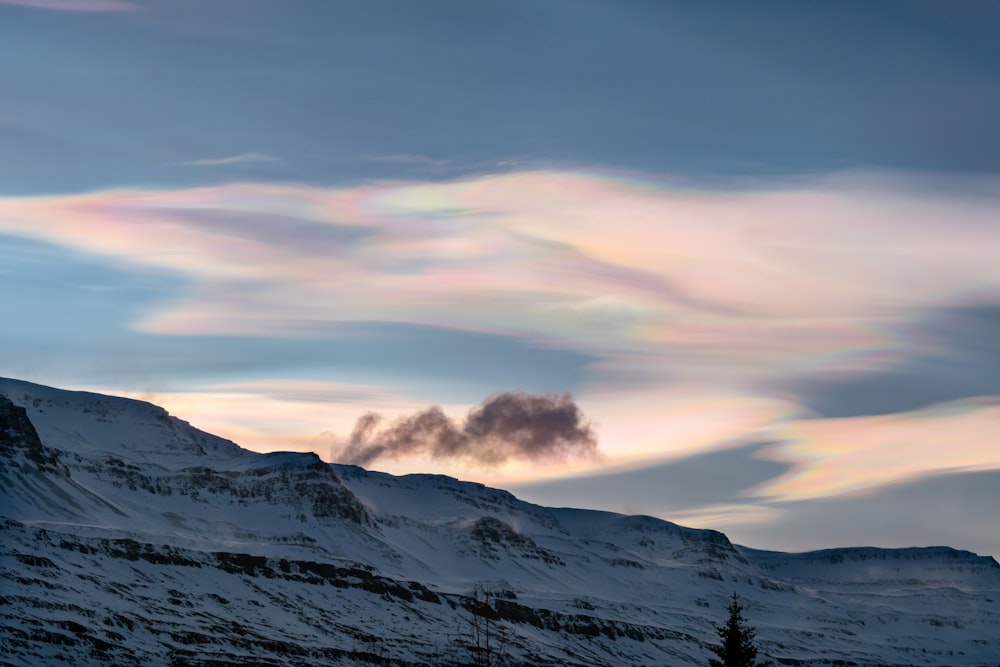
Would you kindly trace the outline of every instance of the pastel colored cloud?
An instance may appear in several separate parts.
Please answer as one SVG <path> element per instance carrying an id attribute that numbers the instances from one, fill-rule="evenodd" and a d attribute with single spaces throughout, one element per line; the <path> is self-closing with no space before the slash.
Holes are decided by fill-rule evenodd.
<path id="1" fill-rule="evenodd" d="M 775 430 L 784 441 L 770 448 L 768 459 L 796 464 L 790 472 L 766 483 L 755 492 L 759 495 L 785 501 L 815 498 L 861 492 L 934 474 L 1000 469 L 1000 451 L 996 446 L 1000 431 L 1000 398 L 992 397 L 948 402 L 907 413 L 855 418 L 800 420 L 783 424 Z"/>
<path id="2" fill-rule="evenodd" d="M 785 441 L 773 455 L 801 466 L 796 473 L 759 490 L 769 497 L 794 498 L 841 493 L 941 470 L 945 462 L 934 450 L 950 433 L 942 425 L 997 436 L 1000 429 L 987 413 L 971 412 L 960 419 L 937 414 L 891 416 L 850 426 L 812 418 L 792 396 L 776 391 L 789 377 L 851 376 L 891 367 L 927 344 L 906 327 L 931 309 L 995 299 L 999 292 L 1000 202 L 988 196 L 958 197 L 876 174 L 851 174 L 788 184 L 760 184 L 728 190 L 699 189 L 605 173 L 529 171 L 442 182 L 392 182 L 342 188 L 247 183 L 177 190 L 120 190 L 89 194 L 0 200 L 0 233 L 40 240 L 99 257 L 129 271 L 176 275 L 177 296 L 138 316 L 136 329 L 160 335 L 316 336 L 316 323 L 375 321 L 421 324 L 514 337 L 537 346 L 580 351 L 599 359 L 590 369 L 589 384 L 575 395 L 593 421 L 609 464 L 667 458 L 762 436 Z M 313 428 L 342 438 L 363 409 L 334 418 L 277 421 L 276 438 Z M 233 405 L 252 406 L 234 415 L 266 433 L 261 405 L 277 390 L 259 388 Z M 887 459 L 895 447 L 913 453 L 912 463 L 865 472 L 864 461 Z M 979 443 L 962 455 L 960 467 L 1000 466 Z M 530 476 L 539 472 L 511 467 L 496 474 Z M 366 409 L 393 414 L 377 398 Z M 460 415 L 470 407 L 463 404 L 445 412 Z M 430 400 L 395 413 L 425 409 Z"/>
<path id="3" fill-rule="evenodd" d="M 899 321 L 918 309 L 998 289 L 1000 273 L 993 250 L 1000 238 L 996 202 L 962 202 L 906 190 L 873 190 L 844 180 L 763 191 L 723 192 L 686 190 L 592 174 L 529 172 L 442 183 L 392 183 L 344 190 L 246 184 L 173 191 L 116 191 L 65 197 L 2 200 L 0 229 L 97 254 L 129 266 L 180 273 L 193 285 L 180 298 L 139 323 L 141 329 L 161 333 L 291 333 L 302 320 L 378 319 L 425 323 L 530 337 L 634 359 L 639 365 L 657 359 L 683 366 L 708 355 L 733 367 L 777 364 L 788 370 L 839 365 L 856 355 L 889 353 L 896 344 L 881 325 Z"/>
<path id="4" fill-rule="evenodd" d="M 779 521 L 782 517 L 782 510 L 772 507 L 750 503 L 744 504 L 713 504 L 686 511 L 671 511 L 666 519 L 685 525 L 695 525 L 706 528 L 714 528 L 721 529 L 732 525 L 751 526 Z"/>
<path id="5" fill-rule="evenodd" d="M 378 405 L 390 412 L 412 411 L 423 406 L 423 402 L 399 394 L 383 387 L 279 378 L 249 382 L 216 383 L 178 389 L 152 392 L 124 392 L 110 388 L 96 390 L 152 402 L 202 429 L 228 438 L 257 451 L 291 450 L 318 452 L 326 457 L 335 434 L 329 432 L 331 424 L 342 423 L 349 424 L 372 405 Z"/>

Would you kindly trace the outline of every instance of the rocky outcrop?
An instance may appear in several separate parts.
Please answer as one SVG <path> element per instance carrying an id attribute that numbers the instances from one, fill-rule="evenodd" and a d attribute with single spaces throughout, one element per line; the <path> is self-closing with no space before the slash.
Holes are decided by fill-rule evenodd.
<path id="1" fill-rule="evenodd" d="M 0 456 L 10 459 L 22 456 L 42 471 L 60 474 L 67 474 L 64 468 L 59 465 L 59 451 L 43 445 L 34 426 L 28 417 L 25 409 L 15 404 L 5 396 L 0 395 Z"/>
<path id="2" fill-rule="evenodd" d="M 496 560 L 503 558 L 520 558 L 540 561 L 551 566 L 565 566 L 565 562 L 556 554 L 546 549 L 540 548 L 531 537 L 518 533 L 508 524 L 492 516 L 483 516 L 462 531 L 462 541 L 466 546 L 466 551 L 481 559 Z"/>

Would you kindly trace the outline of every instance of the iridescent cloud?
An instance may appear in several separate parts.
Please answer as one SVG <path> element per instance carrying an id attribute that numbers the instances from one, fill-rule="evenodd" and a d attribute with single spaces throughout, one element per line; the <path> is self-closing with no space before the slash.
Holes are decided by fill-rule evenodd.
<path id="1" fill-rule="evenodd" d="M 1 201 L 2 230 L 104 255 L 125 264 L 179 272 L 195 282 L 185 298 L 141 323 L 144 329 L 164 333 L 258 333 L 263 320 L 280 333 L 291 333 L 295 320 L 382 319 L 423 322 L 556 339 L 562 344 L 633 349 L 706 349 L 757 362 L 775 360 L 792 367 L 824 362 L 823 357 L 894 345 L 882 337 L 879 323 L 903 317 L 917 308 L 946 303 L 975 290 L 997 290 L 1000 273 L 992 249 L 999 237 L 996 202 L 961 202 L 905 190 L 869 190 L 850 182 L 829 181 L 765 191 L 722 192 L 687 190 L 593 174 L 530 172 L 443 183 L 391 183 L 343 190 L 246 184 L 174 191 L 111 191 L 89 195 Z"/>
<path id="2" fill-rule="evenodd" d="M 933 447 L 943 433 L 927 426 L 943 424 L 997 434 L 996 422 L 974 411 L 958 420 L 938 414 L 890 416 L 852 428 L 811 417 L 792 397 L 773 389 L 789 377 L 847 376 L 892 366 L 924 344 L 903 326 L 932 308 L 987 300 L 999 294 L 1000 203 L 991 197 L 955 197 L 875 174 L 854 174 L 787 184 L 747 184 L 735 189 L 699 189 L 608 173 L 528 171 L 443 182 L 396 182 L 341 188 L 246 183 L 184 190 L 122 190 L 80 195 L 0 200 L 0 232 L 54 243 L 106 259 L 132 271 L 164 272 L 178 276 L 178 296 L 136 320 L 138 330 L 163 335 L 201 334 L 311 336 L 315 322 L 378 321 L 412 323 L 516 337 L 534 345 L 581 351 L 597 357 L 587 386 L 576 394 L 612 464 L 675 456 L 765 435 L 788 442 L 773 454 L 801 465 L 799 472 L 760 491 L 776 498 L 838 493 L 942 469 Z M 878 458 L 896 446 L 915 452 L 911 464 L 874 476 L 861 469 L 867 450 Z M 993 456 L 974 446 L 961 466 L 1000 466 Z M 828 446 L 834 433 L 841 433 L 857 455 Z M 265 415 L 268 391 L 254 391 L 253 410 Z M 282 420 L 281 438 L 304 428 Z M 343 436 L 361 411 L 357 411 L 338 426 Z M 514 467 L 496 474 L 534 474 Z M 367 408 L 391 413 L 378 403 Z"/>
<path id="3" fill-rule="evenodd" d="M 1000 450 L 996 446 L 1000 431 L 1000 398 L 992 397 L 949 402 L 906 413 L 856 418 L 800 420 L 782 425 L 775 430 L 784 441 L 770 448 L 768 458 L 796 465 L 789 473 L 767 483 L 757 490 L 757 495 L 783 500 L 799 500 L 864 491 L 933 474 L 1000 469 Z"/>

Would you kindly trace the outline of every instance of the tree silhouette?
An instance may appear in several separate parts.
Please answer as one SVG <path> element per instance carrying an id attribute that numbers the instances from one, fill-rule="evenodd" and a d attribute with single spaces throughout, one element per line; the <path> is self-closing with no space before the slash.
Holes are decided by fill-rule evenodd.
<path id="1" fill-rule="evenodd" d="M 738 596 L 735 592 L 728 608 L 729 616 L 725 624 L 717 627 L 717 632 L 722 644 L 713 646 L 710 650 L 718 657 L 709 659 L 709 667 L 769 667 L 770 662 L 757 662 L 757 655 L 758 651 L 755 642 L 756 629 L 746 625 L 746 621 L 742 614 L 743 609 Z"/>
<path id="2" fill-rule="evenodd" d="M 506 647 L 509 636 L 507 628 L 502 625 L 496 607 L 496 596 L 484 584 L 478 583 L 464 605 L 470 613 L 467 629 L 456 643 L 468 653 L 472 663 L 461 663 L 473 667 L 500 667 L 506 663 Z"/>

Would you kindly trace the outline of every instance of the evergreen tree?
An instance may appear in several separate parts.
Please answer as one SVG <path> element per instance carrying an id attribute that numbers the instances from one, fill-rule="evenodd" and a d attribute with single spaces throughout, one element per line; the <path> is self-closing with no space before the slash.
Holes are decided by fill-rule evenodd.
<path id="1" fill-rule="evenodd" d="M 766 667 L 772 663 L 757 661 L 757 648 L 755 644 L 755 629 L 746 625 L 746 621 L 743 616 L 743 608 L 740 604 L 738 595 L 734 593 L 728 609 L 729 615 L 727 622 L 716 629 L 722 644 L 710 647 L 717 657 L 709 660 L 710 667 Z"/>

